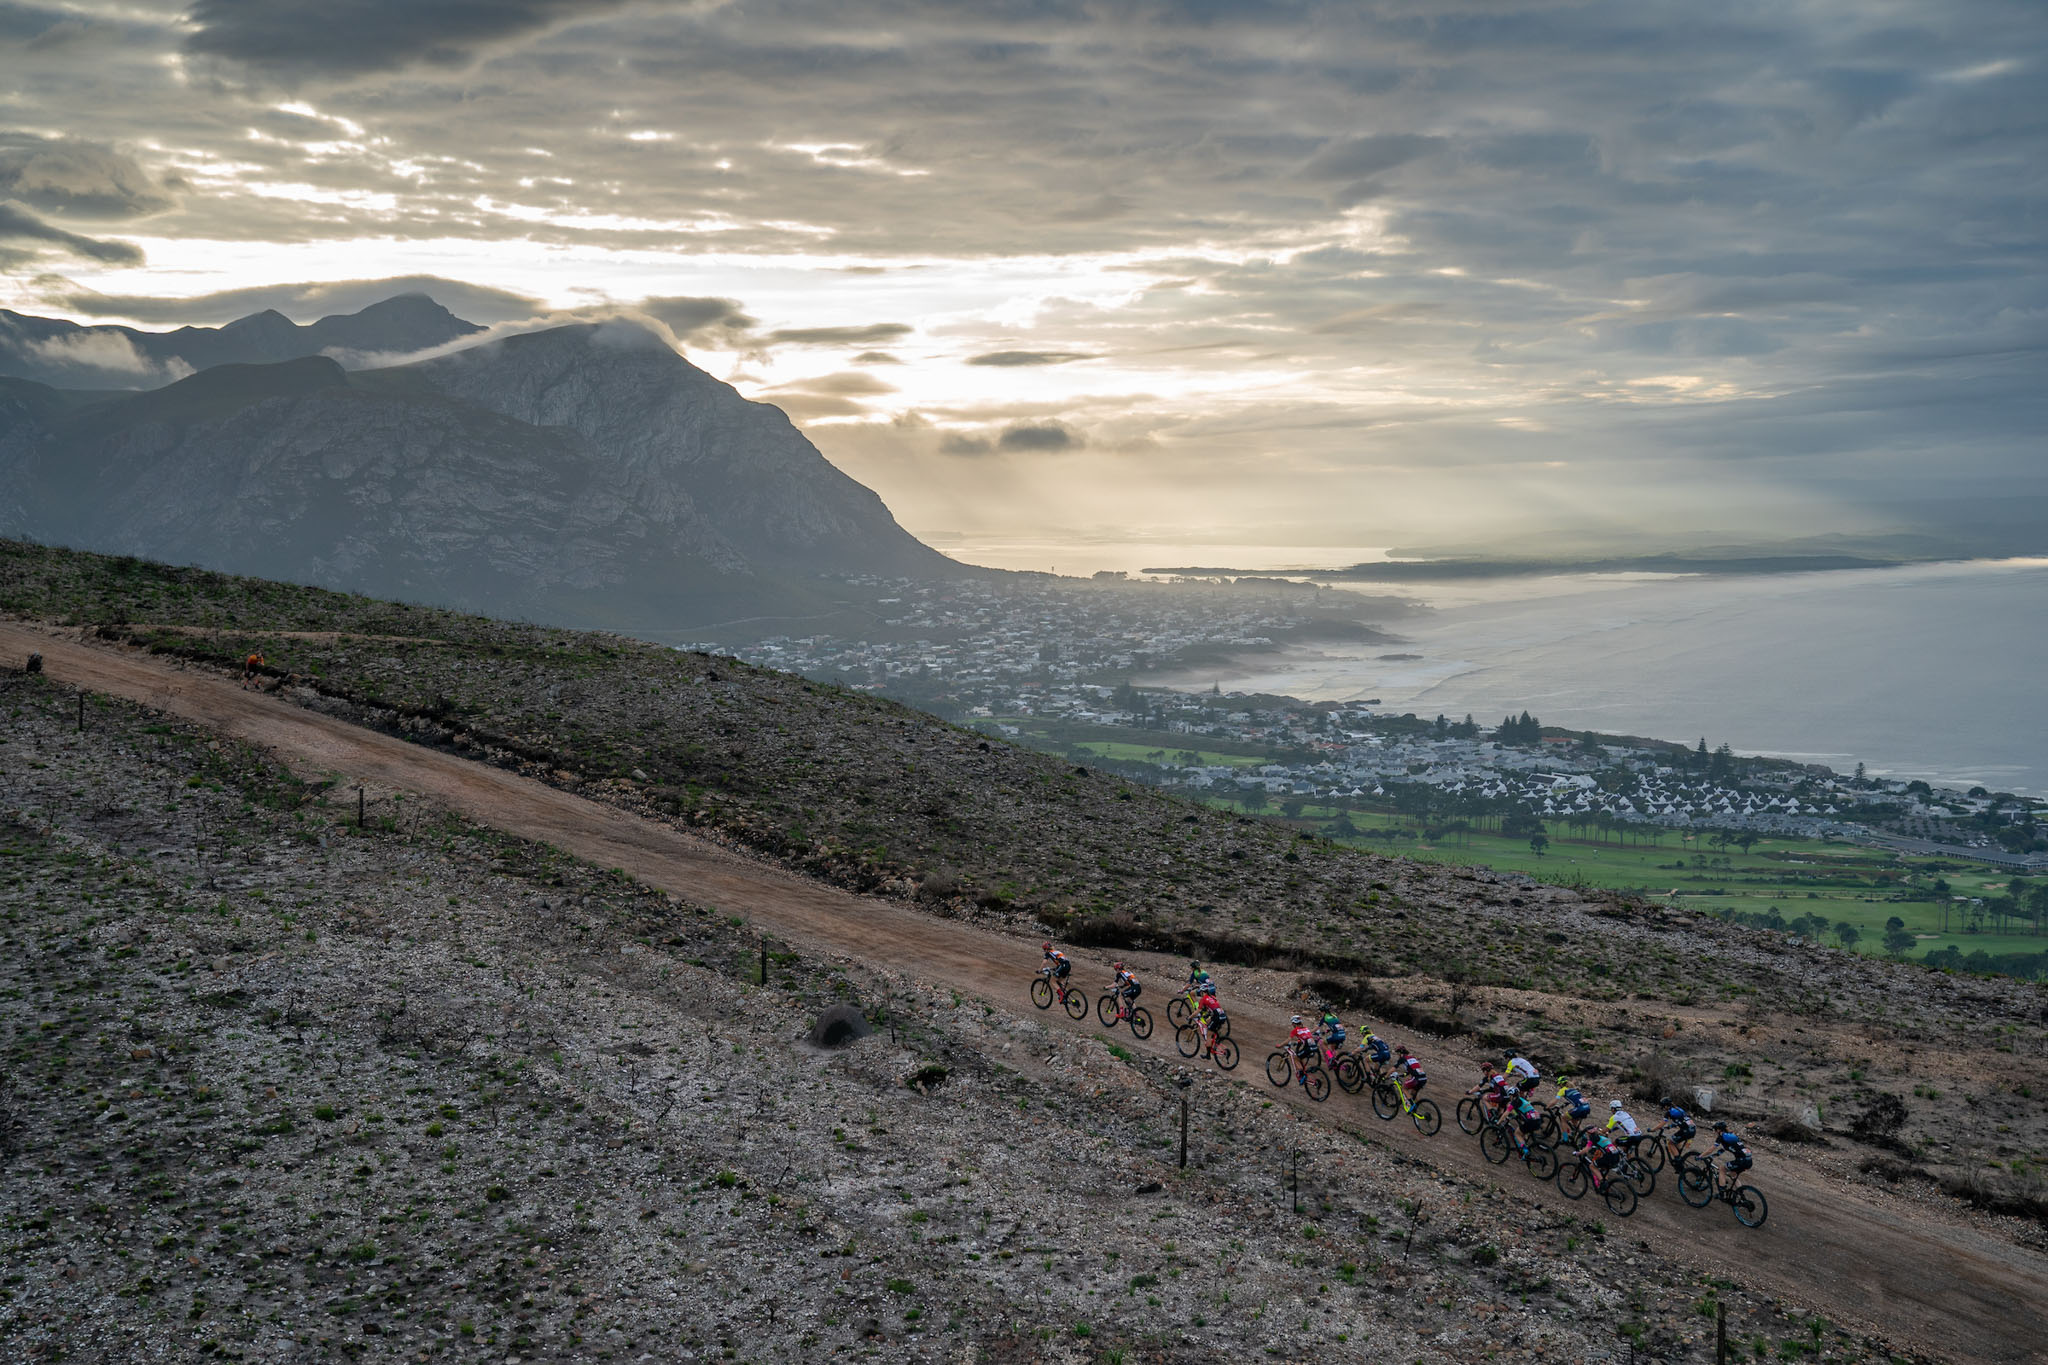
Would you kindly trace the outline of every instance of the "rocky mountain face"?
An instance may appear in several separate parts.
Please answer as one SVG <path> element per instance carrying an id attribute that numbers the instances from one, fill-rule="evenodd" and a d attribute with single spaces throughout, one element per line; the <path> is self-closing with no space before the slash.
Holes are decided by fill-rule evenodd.
<path id="1" fill-rule="evenodd" d="M 820 574 L 952 575 L 963 570 L 902 531 L 876 495 L 829 464 L 777 408 L 751 402 L 683 359 L 655 332 L 624 321 L 561 328 L 489 342 L 421 363 L 354 372 L 319 354 L 268 364 L 220 364 L 145 394 L 80 394 L 21 379 L 0 379 L 0 533 L 538 620 L 618 629 L 659 638 L 745 616 L 800 616 L 831 609 L 832 588 Z"/>
<path id="2" fill-rule="evenodd" d="M 451 343 L 484 330 L 455 316 L 426 295 L 412 294 L 390 298 L 354 314 L 330 316 L 301 327 L 272 309 L 215 328 L 189 327 L 159 334 L 116 325 L 91 326 L 0 310 L 0 375 L 64 387 L 86 389 L 149 389 L 219 364 L 270 363 L 324 354 L 348 358 L 412 353 Z"/>

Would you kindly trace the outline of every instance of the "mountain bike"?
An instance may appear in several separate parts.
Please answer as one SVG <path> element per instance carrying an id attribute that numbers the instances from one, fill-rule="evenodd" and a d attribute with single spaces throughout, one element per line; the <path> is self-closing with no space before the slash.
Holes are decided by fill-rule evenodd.
<path id="1" fill-rule="evenodd" d="M 1599 1191 L 1608 1208 L 1618 1217 L 1629 1217 L 1637 1210 L 1639 1197 L 1634 1187 L 1616 1171 L 1602 1173 L 1584 1150 L 1573 1150 L 1558 1169 L 1556 1181 L 1561 1192 L 1569 1199 L 1580 1199 L 1590 1187 Z"/>
<path id="2" fill-rule="evenodd" d="M 1234 1070 L 1240 1056 L 1237 1044 L 1226 1035 L 1227 1020 L 1223 1021 L 1224 1027 L 1216 1030 L 1213 1036 L 1197 1015 L 1196 1021 L 1177 1028 L 1175 1038 L 1177 1048 L 1183 1057 L 1193 1057 L 1204 1052 L 1224 1071 Z"/>
<path id="3" fill-rule="evenodd" d="M 1454 1109 L 1454 1115 L 1459 1129 L 1468 1135 L 1482 1134 L 1485 1126 L 1499 1119 L 1506 1113 L 1503 1105 L 1491 1098 L 1491 1087 L 1488 1080 L 1483 1080 L 1461 1097 Z"/>
<path id="4" fill-rule="evenodd" d="M 1319 1064 L 1302 1060 L 1288 1047 L 1274 1049 L 1266 1061 L 1266 1072 L 1269 1082 L 1276 1087 L 1285 1088 L 1292 1081 L 1298 1081 L 1311 1099 L 1320 1102 L 1327 1100 L 1331 1092 L 1331 1079 Z"/>
<path id="5" fill-rule="evenodd" d="M 1660 1171 L 1669 1164 L 1682 1170 L 1686 1158 L 1695 1154 L 1689 1152 L 1685 1144 L 1691 1139 L 1680 1140 L 1674 1137 L 1664 1124 L 1630 1139 L 1629 1145 L 1632 1155 L 1654 1173 Z"/>
<path id="6" fill-rule="evenodd" d="M 1491 1164 L 1503 1164 L 1512 1152 L 1520 1155 L 1530 1175 L 1539 1181 L 1549 1181 L 1557 1173 L 1558 1159 L 1554 1148 L 1536 1141 L 1521 1131 L 1519 1123 L 1506 1118 L 1488 1120 L 1480 1135 L 1480 1151 Z"/>
<path id="7" fill-rule="evenodd" d="M 1056 995 L 1069 1017 L 1078 1021 L 1086 1018 L 1087 1006 L 1084 995 L 1057 975 L 1057 968 L 1051 963 L 1042 968 L 1032 983 L 1030 993 L 1034 1004 L 1042 1010 L 1049 1009 Z"/>
<path id="8" fill-rule="evenodd" d="M 1736 1184 L 1716 1163 L 1716 1155 L 1693 1154 L 1680 1170 L 1677 1192 L 1687 1204 L 1702 1209 L 1717 1198 L 1729 1204 L 1737 1220 L 1745 1227 L 1753 1228 L 1761 1226 L 1767 1218 L 1767 1201 L 1760 1191 L 1748 1184 Z"/>
<path id="9" fill-rule="evenodd" d="M 1344 1059 L 1352 1064 L 1349 1068 L 1337 1072 L 1337 1081 L 1348 1093 L 1357 1094 L 1376 1085 L 1388 1077 L 1387 1064 L 1372 1058 L 1361 1045 L 1356 1051 L 1345 1055 Z"/>
<path id="10" fill-rule="evenodd" d="M 1654 1192 L 1657 1180 L 1657 1172 L 1662 1166 L 1662 1152 L 1653 1142 L 1654 1135 L 1647 1132 L 1620 1138 L 1616 1143 L 1624 1155 L 1620 1169 L 1640 1197 L 1647 1198 Z M 1656 1153 L 1656 1165 L 1652 1165 L 1652 1152 Z"/>
<path id="11" fill-rule="evenodd" d="M 1177 1030 L 1193 1024 L 1199 1013 L 1199 994 L 1190 988 L 1170 999 L 1167 1007 L 1168 1023 Z M 1227 1017 L 1221 1021 L 1218 1031 L 1218 1038 L 1228 1037 L 1230 1026 Z"/>
<path id="12" fill-rule="evenodd" d="M 1149 1037 L 1153 1030 L 1153 1020 L 1148 1010 L 1128 1000 L 1119 990 L 1113 988 L 1099 997 L 1096 1010 L 1099 1021 L 1104 1027 L 1113 1029 L 1120 1023 L 1128 1023 L 1133 1035 L 1141 1040 Z"/>
<path id="13" fill-rule="evenodd" d="M 1331 1071 L 1338 1085 L 1351 1094 L 1358 1094 L 1365 1086 L 1364 1072 L 1356 1055 L 1344 1052 L 1319 1039 L 1317 1045 L 1320 1062 Z"/>
<path id="14" fill-rule="evenodd" d="M 1371 1090 L 1373 1112 L 1382 1120 L 1391 1120 L 1398 1114 L 1406 1113 L 1423 1136 L 1434 1136 L 1442 1126 L 1440 1110 L 1433 1100 L 1411 1097 L 1405 1086 L 1391 1075 L 1380 1080 Z"/>

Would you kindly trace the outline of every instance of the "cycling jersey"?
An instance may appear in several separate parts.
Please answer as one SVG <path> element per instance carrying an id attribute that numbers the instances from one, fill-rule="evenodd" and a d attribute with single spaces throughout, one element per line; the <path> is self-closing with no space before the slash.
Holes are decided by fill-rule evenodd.
<path id="1" fill-rule="evenodd" d="M 1514 1056 L 1504 1071 L 1512 1079 L 1521 1079 L 1534 1080 L 1539 1079 L 1540 1073 L 1532 1062 L 1522 1056 Z"/>
<path id="2" fill-rule="evenodd" d="M 1071 964 L 1062 951 L 1052 950 L 1045 954 L 1046 959 L 1054 965 L 1056 977 L 1066 978 L 1071 972 Z"/>
<path id="3" fill-rule="evenodd" d="M 1613 1111 L 1606 1127 L 1611 1130 L 1618 1128 L 1628 1137 L 1639 1136 L 1640 1130 L 1636 1120 L 1624 1110 Z"/>
<path id="4" fill-rule="evenodd" d="M 1369 1033 L 1365 1041 L 1365 1048 L 1375 1063 L 1384 1065 L 1390 1061 L 1392 1056 L 1390 1047 L 1385 1041 Z"/>
<path id="5" fill-rule="evenodd" d="M 1127 969 L 1118 971 L 1116 978 L 1116 989 L 1127 996 L 1134 999 L 1141 992 L 1141 987 L 1134 974 Z"/>
<path id="6" fill-rule="evenodd" d="M 1732 1132 L 1722 1132 L 1717 1135 L 1716 1141 L 1717 1147 L 1731 1158 L 1727 1168 L 1727 1173 L 1732 1176 L 1747 1170 L 1753 1165 L 1753 1159 L 1740 1137 Z"/>

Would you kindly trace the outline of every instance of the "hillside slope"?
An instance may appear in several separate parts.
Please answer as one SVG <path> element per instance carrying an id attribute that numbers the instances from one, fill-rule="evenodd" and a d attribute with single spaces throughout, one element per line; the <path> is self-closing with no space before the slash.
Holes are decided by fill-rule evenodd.
<path id="1" fill-rule="evenodd" d="M 1008 748 L 893 704 L 704 655 L 680 654 L 613 637 L 547 631 L 264 583 L 22 546 L 0 555 L 0 609 L 44 619 L 105 624 L 96 633 L 196 661 L 232 665 L 253 647 L 269 656 L 272 682 L 303 705 L 491 762 L 773 858 L 803 874 L 1026 935 L 1183 951 L 1220 961 L 1293 967 L 1320 995 L 1435 1034 L 1468 1033 L 1642 1098 L 1711 1089 L 1717 1111 L 1747 1122 L 1824 1126 L 1840 1141 L 1859 1113 L 1897 1098 L 1901 1123 L 1869 1157 L 1891 1173 L 1923 1175 L 1989 1205 L 2040 1208 L 2048 1126 L 2029 1068 L 2048 1041 L 2048 994 L 2034 984 L 1964 978 L 1857 956 L 1656 906 L 1348 850 Z"/>

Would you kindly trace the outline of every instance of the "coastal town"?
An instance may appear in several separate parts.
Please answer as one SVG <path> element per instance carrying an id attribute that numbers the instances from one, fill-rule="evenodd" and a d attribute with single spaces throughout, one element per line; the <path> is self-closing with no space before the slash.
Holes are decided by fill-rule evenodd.
<path id="1" fill-rule="evenodd" d="M 1409 604 L 1274 579 L 1180 579 L 1166 584 L 1023 576 L 945 583 L 871 580 L 885 614 L 864 638 L 776 636 L 743 647 L 711 646 L 763 664 L 894 698 L 1023 745 L 1053 751 L 1137 779 L 1256 810 L 1399 813 L 1451 831 L 1459 826 L 1509 833 L 1544 822 L 1654 842 L 1669 831 L 1838 839 L 2030 870 L 2048 866 L 2048 802 L 1978 787 L 1964 790 L 1731 752 L 1728 746 L 1600 735 L 1545 726 L 1525 712 L 1498 721 L 1391 713 L 1374 698 L 1331 701 L 1134 685 L 1133 678 L 1275 649 L 1289 642 L 1341 638 L 1398 652 L 1400 638 L 1379 628 L 1414 608 Z M 1364 607 L 1377 614 L 1374 626 L 1356 622 Z"/>

